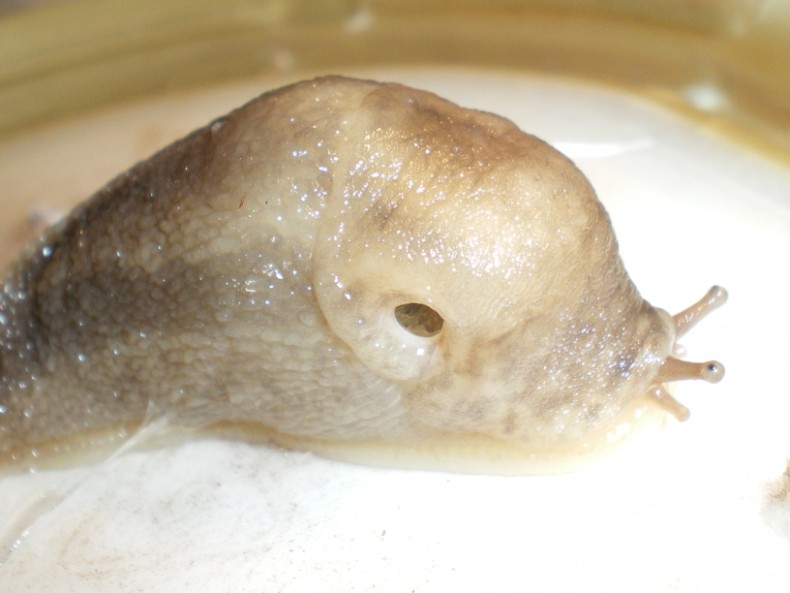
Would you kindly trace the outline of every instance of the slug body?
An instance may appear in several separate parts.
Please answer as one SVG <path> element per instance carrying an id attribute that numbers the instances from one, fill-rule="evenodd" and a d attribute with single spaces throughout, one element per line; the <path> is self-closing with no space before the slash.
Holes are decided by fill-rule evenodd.
<path id="1" fill-rule="evenodd" d="M 660 407 L 682 418 L 685 410 L 662 388 L 663 381 L 700 376 L 714 381 L 722 374 L 719 363 L 686 364 L 671 357 L 677 335 L 725 298 L 720 289 L 675 318 L 643 301 L 623 268 L 609 219 L 584 175 L 563 155 L 501 117 L 461 108 L 428 93 L 401 86 L 327 77 L 270 92 L 169 147 L 117 178 L 48 232 L 6 273 L 0 299 L 0 461 L 29 465 L 36 456 L 67 451 L 127 433 L 160 416 L 186 427 L 231 424 L 253 426 L 280 443 L 362 461 L 372 452 L 429 451 L 427 466 L 442 466 L 442 457 L 506 455 L 524 461 L 522 468 L 605 446 L 614 429 Z"/>

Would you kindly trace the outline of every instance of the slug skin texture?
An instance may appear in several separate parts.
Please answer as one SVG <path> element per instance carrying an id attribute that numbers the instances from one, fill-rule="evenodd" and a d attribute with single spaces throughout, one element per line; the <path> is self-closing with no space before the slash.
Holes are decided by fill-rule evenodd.
<path id="1" fill-rule="evenodd" d="M 724 371 L 719 363 L 687 363 L 671 357 L 676 338 L 727 298 L 723 289 L 714 288 L 700 302 L 674 317 L 643 300 L 622 266 L 610 220 L 584 175 L 563 154 L 499 116 L 461 108 L 432 94 L 403 86 L 328 76 L 269 92 L 170 146 L 121 175 L 49 230 L 6 271 L 0 301 L 0 464 L 22 467 L 95 447 L 111 446 L 157 418 L 177 427 L 243 427 L 243 435 L 364 463 L 507 472 L 551 471 L 552 465 L 610 448 L 643 417 L 686 416 L 688 411 L 663 388 L 663 382 L 687 378 L 720 379 Z"/>

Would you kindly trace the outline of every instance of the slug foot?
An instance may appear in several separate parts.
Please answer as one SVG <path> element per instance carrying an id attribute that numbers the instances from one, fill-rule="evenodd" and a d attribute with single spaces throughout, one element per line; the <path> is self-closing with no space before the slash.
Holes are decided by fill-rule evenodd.
<path id="1" fill-rule="evenodd" d="M 663 383 L 694 379 L 700 379 L 710 383 L 718 383 L 724 377 L 725 371 L 723 364 L 717 361 L 693 362 L 682 360 L 673 356 L 668 356 L 660 367 L 656 379 L 658 383 L 650 388 L 648 395 L 652 398 L 664 409 L 680 421 L 685 421 L 690 415 L 690 411 L 675 399 L 664 386 Z M 727 302 L 728 294 L 724 288 L 715 285 L 708 291 L 704 297 L 684 310 L 672 317 L 675 324 L 676 337 L 683 336 L 701 320 L 713 311 Z M 679 350 L 676 345 L 675 352 Z"/>

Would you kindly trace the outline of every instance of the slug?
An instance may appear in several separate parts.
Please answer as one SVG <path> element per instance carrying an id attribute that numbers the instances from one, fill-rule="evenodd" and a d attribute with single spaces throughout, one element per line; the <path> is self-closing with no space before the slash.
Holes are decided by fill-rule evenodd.
<path id="1" fill-rule="evenodd" d="M 427 92 L 397 85 L 328 76 L 269 92 L 170 146 L 120 176 L 47 231 L 5 272 L 0 299 L 0 464 L 19 467 L 117 441 L 160 417 L 179 427 L 241 427 L 270 441 L 358 462 L 460 468 L 466 460 L 506 471 L 531 472 L 610 448 L 646 416 L 669 413 L 682 420 L 689 412 L 665 388 L 668 382 L 691 378 L 718 381 L 725 371 L 719 362 L 691 363 L 673 356 L 676 339 L 727 297 L 717 286 L 700 301 L 673 317 L 642 299 L 623 267 L 608 216 L 587 179 L 567 157 L 502 117 L 460 107 Z"/>

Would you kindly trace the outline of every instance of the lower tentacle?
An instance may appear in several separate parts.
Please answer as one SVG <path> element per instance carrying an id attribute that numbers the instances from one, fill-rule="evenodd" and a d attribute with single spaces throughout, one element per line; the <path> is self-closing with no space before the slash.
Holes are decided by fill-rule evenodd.
<path id="1" fill-rule="evenodd" d="M 654 385 L 648 392 L 648 396 L 655 400 L 664 410 L 671 414 L 679 421 L 684 421 L 688 419 L 690 415 L 690 410 L 678 401 L 661 385 Z"/>

